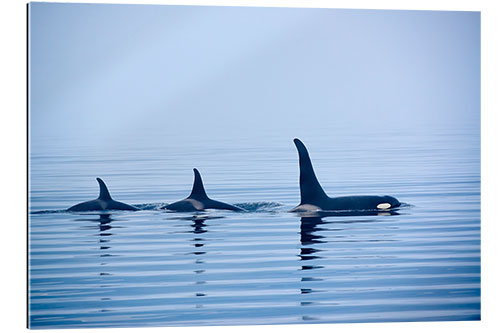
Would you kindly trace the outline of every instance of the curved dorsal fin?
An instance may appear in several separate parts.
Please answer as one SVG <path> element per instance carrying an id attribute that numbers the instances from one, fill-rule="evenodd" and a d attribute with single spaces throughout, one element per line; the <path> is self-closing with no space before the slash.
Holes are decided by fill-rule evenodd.
<path id="1" fill-rule="evenodd" d="M 100 189 L 100 193 L 98 199 L 105 200 L 111 200 L 111 197 L 106 185 L 105 184 L 102 179 L 98 178 L 95 179 L 98 181 Z"/>
<path id="2" fill-rule="evenodd" d="M 208 197 L 205 191 L 200 173 L 199 172 L 196 168 L 193 169 L 194 173 L 194 181 L 192 191 L 188 198 L 196 199 L 198 200 L 203 199 L 207 199 Z"/>
<path id="3" fill-rule="evenodd" d="M 320 201 L 328 197 L 322 188 L 319 182 L 316 177 L 308 152 L 305 146 L 299 139 L 295 138 L 294 142 L 298 151 L 299 157 L 300 178 L 299 179 L 300 184 L 301 204 L 316 204 Z"/>

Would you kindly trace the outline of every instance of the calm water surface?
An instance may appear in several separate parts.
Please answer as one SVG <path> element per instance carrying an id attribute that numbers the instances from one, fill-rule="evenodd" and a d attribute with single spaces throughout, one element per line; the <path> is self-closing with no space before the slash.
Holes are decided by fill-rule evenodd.
<path id="1" fill-rule="evenodd" d="M 29 319 L 31 328 L 299 324 L 299 323 L 480 320 L 480 143 L 478 130 L 319 131 L 314 137 L 299 134 L 289 136 L 262 133 L 259 136 L 177 142 L 174 137 L 159 135 L 153 139 L 111 139 L 106 144 L 77 145 L 58 141 L 56 137 L 32 143 L 30 160 L 29 268 Z M 296 135 L 307 145 L 319 179 L 328 195 L 391 194 L 406 203 L 395 215 L 314 217 L 302 218 L 287 211 L 299 203 L 298 159 L 292 140 Z M 244 207 L 248 213 L 209 211 L 198 214 L 163 212 L 158 206 L 187 197 L 193 181 L 192 167 L 200 169 L 209 197 Z M 114 199 L 143 208 L 138 212 L 70 213 L 61 210 L 99 195 L 95 177 L 104 178 Z"/>

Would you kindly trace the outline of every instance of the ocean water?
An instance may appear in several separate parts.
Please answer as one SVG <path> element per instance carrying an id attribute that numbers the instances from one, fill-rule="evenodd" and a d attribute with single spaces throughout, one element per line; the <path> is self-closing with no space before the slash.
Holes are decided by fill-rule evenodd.
<path id="1" fill-rule="evenodd" d="M 330 196 L 366 194 L 395 196 L 405 204 L 394 214 L 303 217 L 288 211 L 299 203 L 298 159 L 293 142 L 294 134 L 280 131 L 230 137 L 184 140 L 163 133 L 143 138 L 108 139 L 105 144 L 74 142 L 53 137 L 31 142 L 29 173 L 29 323 L 31 328 L 175 326 L 473 320 L 479 320 L 481 304 L 480 229 L 480 141 L 478 128 L 442 129 L 374 129 L 368 130 L 325 130 L 299 137 L 308 147 L 319 181 Z M 197 213 L 179 213 L 163 211 L 159 207 L 186 197 L 191 191 L 194 166 L 200 170 L 208 194 L 211 198 L 244 207 L 248 212 L 209 211 Z M 107 184 L 113 199 L 140 206 L 137 212 L 71 213 L 63 211 L 74 204 L 98 197 L 98 186 L 95 177 L 101 177 Z"/>

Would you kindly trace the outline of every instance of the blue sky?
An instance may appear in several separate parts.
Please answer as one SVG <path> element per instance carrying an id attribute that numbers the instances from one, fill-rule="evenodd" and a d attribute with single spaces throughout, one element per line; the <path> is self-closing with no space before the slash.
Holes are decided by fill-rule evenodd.
<path id="1" fill-rule="evenodd" d="M 371 127 L 399 126 L 403 127 L 470 126 L 479 128 L 480 88 L 480 12 L 354 10 L 122 5 L 30 3 L 30 109 L 32 142 L 49 137 L 77 142 L 132 135 L 143 136 L 168 131 L 179 138 L 201 130 L 208 137 L 250 135 L 257 130 L 275 130 L 305 127 L 313 129 L 318 126 Z"/>

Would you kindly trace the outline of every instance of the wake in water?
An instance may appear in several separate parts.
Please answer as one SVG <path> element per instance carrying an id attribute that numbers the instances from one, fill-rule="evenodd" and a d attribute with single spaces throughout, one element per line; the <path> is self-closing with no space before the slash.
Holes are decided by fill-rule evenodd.
<path id="1" fill-rule="evenodd" d="M 66 213 L 69 211 L 65 210 L 41 210 L 39 211 L 33 211 L 29 213 L 32 214 L 53 214 L 62 213 Z"/>
<path id="2" fill-rule="evenodd" d="M 278 212 L 283 211 L 283 209 L 284 205 L 280 203 L 276 202 L 268 202 L 263 201 L 259 202 L 252 202 L 238 203 L 234 205 L 244 209 L 249 212 Z"/>
<path id="3" fill-rule="evenodd" d="M 140 209 L 138 210 L 148 210 L 146 211 L 153 210 L 160 210 L 161 208 L 162 207 L 166 205 L 168 203 L 162 202 L 158 203 L 149 203 L 135 204 L 134 206 L 138 208 Z"/>

